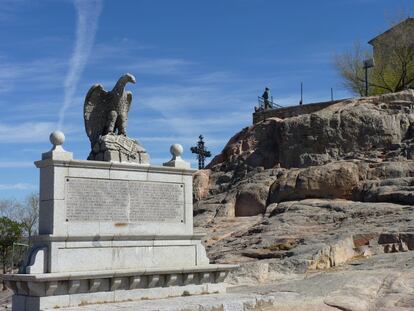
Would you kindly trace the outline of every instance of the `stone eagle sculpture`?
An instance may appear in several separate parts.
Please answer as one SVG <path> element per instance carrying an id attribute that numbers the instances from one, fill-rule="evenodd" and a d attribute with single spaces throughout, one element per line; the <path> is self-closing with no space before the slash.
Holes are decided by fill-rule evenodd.
<path id="1" fill-rule="evenodd" d="M 128 115 L 132 100 L 132 93 L 129 91 L 125 91 L 125 87 L 128 82 L 134 83 L 136 82 L 135 78 L 132 74 L 126 73 L 119 79 L 111 91 L 105 91 L 101 84 L 94 84 L 89 90 L 85 98 L 84 107 L 84 113 L 85 129 L 93 148 L 102 136 L 109 134 L 116 134 L 126 136 L 126 131 Z"/>

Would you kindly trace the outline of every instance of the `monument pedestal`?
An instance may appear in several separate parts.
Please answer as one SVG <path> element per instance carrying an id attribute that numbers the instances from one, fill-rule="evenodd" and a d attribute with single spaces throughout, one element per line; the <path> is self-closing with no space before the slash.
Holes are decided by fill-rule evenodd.
<path id="1" fill-rule="evenodd" d="M 222 292 L 225 288 L 224 280 L 230 270 L 238 267 L 231 265 L 210 265 L 199 235 L 193 235 L 192 184 L 192 170 L 183 165 L 184 161 L 167 162 L 167 166 L 153 166 L 128 163 L 72 160 L 72 153 L 65 152 L 60 146 L 55 146 L 53 150 L 43 155 L 43 159 L 35 163 L 40 170 L 40 202 L 39 235 L 32 238 L 33 247 L 22 273 L 2 276 L 8 286 L 14 291 L 13 310 L 38 310 L 85 304 Z"/>
<path id="2" fill-rule="evenodd" d="M 110 161 L 125 162 L 134 162 L 140 164 L 149 164 L 149 156 L 144 147 L 136 140 L 124 136 L 122 135 L 108 134 L 101 137 L 97 143 L 93 147 L 88 157 L 88 160 L 103 161 L 112 162 Z"/>

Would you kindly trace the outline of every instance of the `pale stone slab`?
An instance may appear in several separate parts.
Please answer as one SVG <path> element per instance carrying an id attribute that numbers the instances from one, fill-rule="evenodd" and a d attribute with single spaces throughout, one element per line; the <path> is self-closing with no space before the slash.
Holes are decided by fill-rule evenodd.
<path id="1" fill-rule="evenodd" d="M 126 247 L 122 248 L 116 247 L 99 247 L 99 246 L 87 248 L 63 248 L 58 250 L 59 261 L 57 271 L 67 272 L 104 270 L 125 269 L 148 267 L 175 267 L 179 265 L 195 266 L 197 263 L 197 254 L 195 245 L 189 245 L 187 246 L 182 245 L 178 246 L 155 246 Z"/>
<path id="2" fill-rule="evenodd" d="M 38 238 L 33 240 L 34 245 L 47 247 L 48 259 L 48 263 L 46 271 L 52 273 L 86 271 L 96 271 L 108 269 L 137 269 L 159 267 L 170 267 L 186 265 L 190 266 L 205 265 L 209 263 L 205 250 L 201 242 L 201 236 L 176 236 L 151 238 L 147 236 L 133 236 L 129 237 L 116 237 L 106 237 L 90 239 L 80 237 L 76 239 L 72 237 L 68 240 L 56 237 L 48 237 Z M 37 264 L 36 252 L 32 252 L 29 258 L 32 265 Z"/>
<path id="3" fill-rule="evenodd" d="M 111 180 L 108 179 L 98 180 L 90 178 L 66 178 L 66 207 L 67 221 L 72 222 L 143 222 L 147 221 L 154 222 L 184 222 L 184 185 L 176 183 L 146 182 L 141 181 Z"/>
<path id="4" fill-rule="evenodd" d="M 66 178 L 66 217 L 68 222 L 99 222 L 106 221 L 121 222 L 128 221 L 128 207 L 129 203 L 128 182 L 120 180 L 98 180 L 90 178 Z"/>
<path id="5" fill-rule="evenodd" d="M 130 182 L 129 181 L 130 199 L 130 220 L 134 222 L 144 221 L 165 222 L 184 222 L 184 185 L 176 183 L 136 182 L 138 181 Z"/>
<path id="6" fill-rule="evenodd" d="M 39 248 L 33 251 L 30 260 L 25 268 L 25 273 L 30 274 L 35 274 L 46 273 L 47 271 L 47 248 L 45 247 L 39 247 Z"/>
<path id="7" fill-rule="evenodd" d="M 168 287 L 159 287 L 140 289 L 107 291 L 105 292 L 94 292 L 66 295 L 39 297 L 29 297 L 18 295 L 13 295 L 13 306 L 19 311 L 27 311 L 54 310 L 63 307 L 86 306 L 90 304 L 100 304 L 95 306 L 104 307 L 105 303 L 109 303 L 127 301 L 133 301 L 174 297 L 188 295 L 212 294 L 225 293 L 227 285 L 223 283 L 219 284 L 211 284 L 191 285 Z M 106 305 L 110 308 L 110 304 Z"/>

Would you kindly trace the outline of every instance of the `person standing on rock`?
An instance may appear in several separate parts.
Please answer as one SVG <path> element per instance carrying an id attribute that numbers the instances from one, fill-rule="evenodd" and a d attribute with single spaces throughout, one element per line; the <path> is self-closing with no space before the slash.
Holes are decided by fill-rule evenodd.
<path id="1" fill-rule="evenodd" d="M 264 109 L 267 110 L 265 109 L 270 109 L 271 107 L 269 100 L 270 97 L 269 92 L 270 91 L 268 87 L 266 87 L 264 92 L 262 96 L 264 103 Z"/>

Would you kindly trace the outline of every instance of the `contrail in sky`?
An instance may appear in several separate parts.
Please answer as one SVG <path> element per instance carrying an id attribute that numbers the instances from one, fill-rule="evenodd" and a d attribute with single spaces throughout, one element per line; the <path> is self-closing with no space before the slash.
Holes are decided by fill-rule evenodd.
<path id="1" fill-rule="evenodd" d="M 72 103 L 76 91 L 77 85 L 88 59 L 94 42 L 94 38 L 98 27 L 98 21 L 100 13 L 102 9 L 102 4 L 101 0 L 75 0 L 74 2 L 77 13 L 77 22 L 75 47 L 70 62 L 69 69 L 64 84 L 64 100 L 63 105 L 60 110 L 58 128 L 61 129 L 63 125 L 66 110 Z"/>

